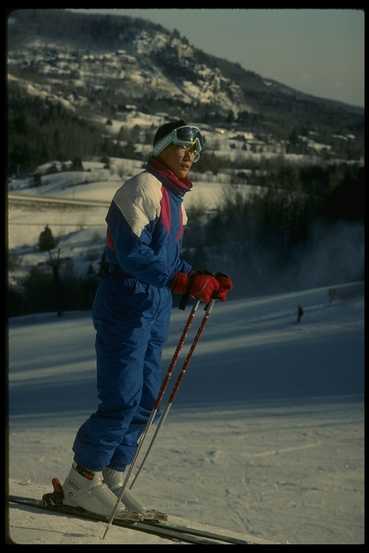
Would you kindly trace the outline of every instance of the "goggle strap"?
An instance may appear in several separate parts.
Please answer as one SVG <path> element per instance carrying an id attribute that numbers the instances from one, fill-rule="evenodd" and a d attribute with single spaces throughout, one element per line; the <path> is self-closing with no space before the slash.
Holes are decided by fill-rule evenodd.
<path id="1" fill-rule="evenodd" d="M 153 151 L 154 155 L 159 155 L 168 145 L 172 143 L 172 133 L 170 133 L 170 134 L 164 137 L 160 140 L 157 143 L 153 148 Z"/>

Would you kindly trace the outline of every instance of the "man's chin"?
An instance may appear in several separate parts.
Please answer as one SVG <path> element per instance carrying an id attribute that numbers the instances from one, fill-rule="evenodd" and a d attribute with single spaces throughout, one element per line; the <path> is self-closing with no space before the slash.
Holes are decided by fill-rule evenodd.
<path id="1" fill-rule="evenodd" d="M 178 169 L 176 172 L 178 177 L 182 179 L 188 178 L 187 177 L 190 171 L 189 169 Z"/>

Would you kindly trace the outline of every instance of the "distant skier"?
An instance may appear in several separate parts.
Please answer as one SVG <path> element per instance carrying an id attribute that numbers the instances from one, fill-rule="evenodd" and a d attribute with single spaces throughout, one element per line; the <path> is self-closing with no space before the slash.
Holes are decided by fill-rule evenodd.
<path id="1" fill-rule="evenodd" d="M 164 124 L 156 131 L 152 156 L 144 171 L 126 181 L 115 194 L 107 214 L 107 236 L 105 252 L 107 271 L 97 290 L 92 311 L 96 332 L 97 382 L 99 407 L 79 429 L 73 443 L 74 461 L 64 484 L 64 503 L 76 506 L 107 516 L 112 513 L 123 482 L 123 471 L 131 462 L 136 452 L 138 440 L 145 426 L 159 391 L 162 377 L 160 364 L 162 347 L 167 337 L 172 304 L 172 293 L 188 295 L 207 304 L 214 295 L 223 301 L 232 287 L 231 278 L 225 275 L 214 276 L 204 271 L 196 271 L 180 256 L 181 242 L 186 215 L 182 202 L 185 194 L 193 187 L 187 177 L 192 166 L 199 158 L 204 146 L 204 140 L 199 129 L 180 121 Z"/>
<path id="2" fill-rule="evenodd" d="M 301 322 L 302 316 L 303 318 L 304 312 L 303 307 L 300 305 L 298 305 L 297 310 L 297 318 L 296 322 L 297 324 Z"/>

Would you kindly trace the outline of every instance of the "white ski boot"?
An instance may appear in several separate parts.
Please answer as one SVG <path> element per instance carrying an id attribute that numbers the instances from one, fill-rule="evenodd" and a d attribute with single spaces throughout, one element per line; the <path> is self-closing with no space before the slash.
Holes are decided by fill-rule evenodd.
<path id="1" fill-rule="evenodd" d="M 79 467 L 74 463 L 63 485 L 64 499 L 63 504 L 74 507 L 80 507 L 86 510 L 102 516 L 110 517 L 115 507 L 117 500 L 116 496 L 103 481 L 102 472 L 95 472 Z M 117 516 L 126 510 L 122 507 L 118 507 Z"/>
<path id="2" fill-rule="evenodd" d="M 115 495 L 116 497 L 120 497 L 121 492 L 124 480 L 124 472 L 107 467 L 102 470 L 104 482 Z M 126 489 L 124 493 L 122 498 L 122 502 L 125 506 L 128 511 L 144 513 L 146 508 L 142 505 L 139 501 L 133 497 L 131 493 Z"/>

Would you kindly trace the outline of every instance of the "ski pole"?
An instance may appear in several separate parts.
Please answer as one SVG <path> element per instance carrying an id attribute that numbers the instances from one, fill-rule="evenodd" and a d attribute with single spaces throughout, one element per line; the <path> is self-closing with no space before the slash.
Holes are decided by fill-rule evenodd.
<path id="1" fill-rule="evenodd" d="M 202 320 L 182 367 L 169 398 L 166 408 L 160 420 L 153 436 L 147 450 L 137 471 L 131 483 L 129 488 L 132 489 L 144 465 L 156 439 L 157 439 L 158 434 L 166 419 L 172 406 L 174 399 L 183 380 L 187 372 L 192 355 L 203 332 L 213 307 L 215 301 L 213 298 L 205 308 L 205 314 Z"/>
<path id="2" fill-rule="evenodd" d="M 128 481 L 134 467 L 143 444 L 146 438 L 156 416 L 172 375 L 180 353 L 182 349 L 190 327 L 200 304 L 198 299 L 193 306 L 190 313 L 181 336 L 179 340 L 161 387 L 143 434 L 142 435 L 132 463 L 130 465 L 123 483 L 121 491 L 104 533 L 103 538 L 105 538 L 114 518 L 121 500 L 127 487 Z"/>

